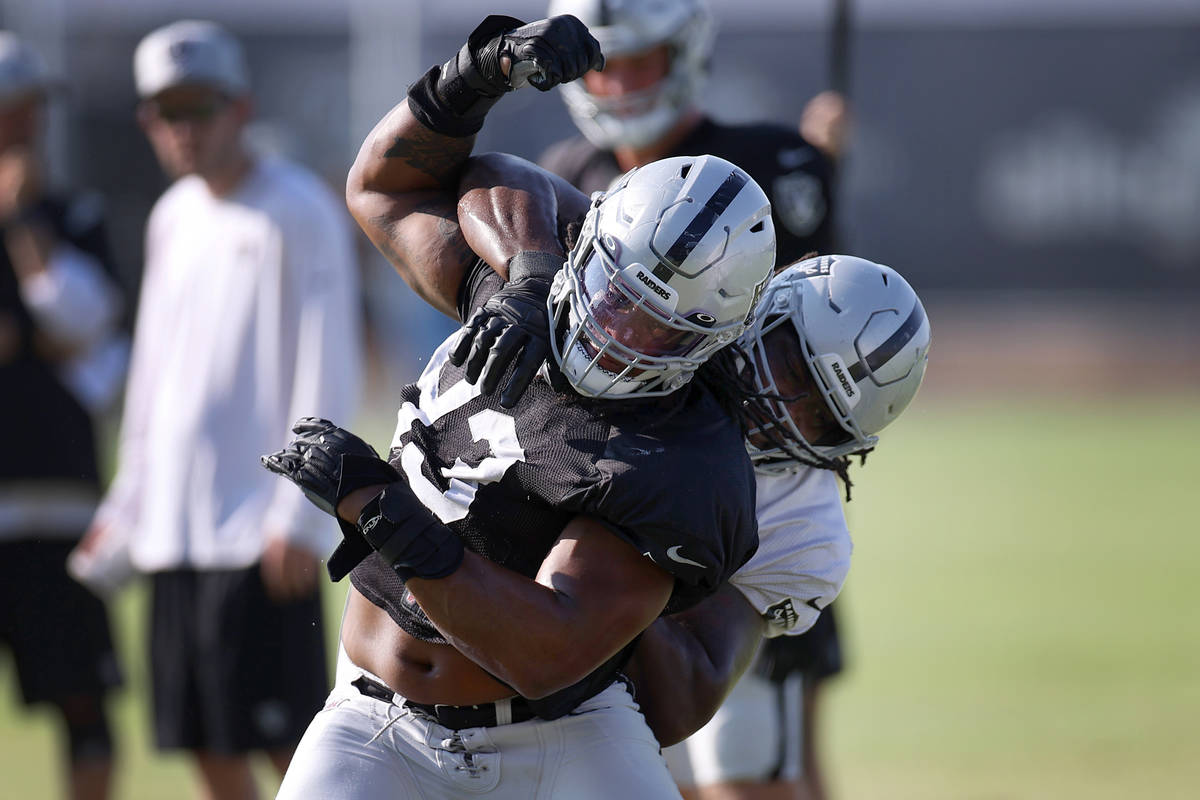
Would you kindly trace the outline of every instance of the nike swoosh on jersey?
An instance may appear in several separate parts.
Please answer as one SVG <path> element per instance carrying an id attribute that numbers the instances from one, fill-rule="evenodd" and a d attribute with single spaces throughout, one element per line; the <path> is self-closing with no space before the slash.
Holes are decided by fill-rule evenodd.
<path id="1" fill-rule="evenodd" d="M 702 568 L 705 566 L 704 565 L 681 555 L 677 552 L 681 549 L 680 545 L 669 547 L 666 552 L 669 558 L 679 563 L 690 565 Z"/>

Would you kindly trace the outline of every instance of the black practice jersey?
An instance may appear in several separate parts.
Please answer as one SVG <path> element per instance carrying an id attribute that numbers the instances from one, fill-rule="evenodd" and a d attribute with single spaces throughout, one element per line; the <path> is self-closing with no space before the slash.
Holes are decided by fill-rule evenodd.
<path id="1" fill-rule="evenodd" d="M 99 488 L 92 418 L 59 377 L 59 361 L 45 348 L 38 323 L 24 302 L 6 248 L 0 246 L 0 387 L 0 415 L 10 423 L 7 442 L 11 452 L 20 457 L 5 459 L 0 467 L 0 481 L 81 481 Z M 103 227 L 99 199 L 88 194 L 70 198 L 52 196 L 41 201 L 41 221 L 50 227 L 56 240 L 66 243 L 95 258 L 110 275 L 115 273 Z"/>
<path id="2" fill-rule="evenodd" d="M 778 125 L 722 125 L 705 118 L 671 154 L 677 156 L 714 155 L 740 166 L 758 183 L 770 198 L 777 241 L 777 264 L 787 266 L 810 252 L 834 253 L 834 232 L 830 216 L 832 205 L 832 166 L 826 158 L 795 131 Z M 599 149 L 580 136 L 559 143 L 548 150 L 539 163 L 588 194 L 606 190 L 622 172 L 612 152 Z"/>
<path id="3" fill-rule="evenodd" d="M 487 395 L 461 378 L 463 370 L 448 363 L 449 340 L 437 349 L 417 384 L 405 387 L 389 461 L 403 472 L 418 497 L 476 553 L 532 579 L 566 524 L 578 514 L 592 515 L 676 578 L 665 614 L 685 609 L 711 593 L 747 560 L 757 546 L 754 476 L 739 429 L 708 390 L 695 383 L 667 398 L 636 401 L 591 401 L 570 393 L 556 371 L 549 373 L 557 388 L 539 377 L 511 410 L 500 407 L 497 393 Z M 409 633 L 426 641 L 445 642 L 407 592 L 400 578 L 375 554 L 351 572 L 352 584 Z M 542 717 L 562 713 L 612 681 L 630 647 L 583 682 L 590 688 L 572 693 L 570 703 L 541 710 Z M 467 282 L 465 319 L 503 283 L 491 268 L 481 263 Z"/>

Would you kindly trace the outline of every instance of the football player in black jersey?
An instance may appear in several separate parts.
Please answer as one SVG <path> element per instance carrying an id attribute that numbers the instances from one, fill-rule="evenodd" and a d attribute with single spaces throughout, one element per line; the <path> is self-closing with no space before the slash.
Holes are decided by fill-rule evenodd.
<path id="1" fill-rule="evenodd" d="M 551 146 L 538 162 L 587 193 L 603 190 L 628 169 L 668 156 L 713 154 L 734 162 L 747 171 L 769 195 L 775 223 L 779 264 L 793 263 L 809 252 L 835 253 L 833 219 L 833 163 L 794 128 L 768 123 L 731 125 L 714 120 L 697 105 L 714 45 L 714 21 L 703 0 L 660 0 L 652 3 L 616 2 L 609 0 L 551 0 L 549 14 L 571 14 L 582 20 L 600 43 L 607 59 L 606 68 L 560 88 L 571 117 L 582 134 Z"/>
<path id="2" fill-rule="evenodd" d="M 809 142 L 793 128 L 772 124 L 724 124 L 705 115 L 698 103 L 712 53 L 715 32 L 714 21 L 704 0 L 662 0 L 647 3 L 606 0 L 550 0 L 548 14 L 572 14 L 582 20 L 600 43 L 608 61 L 605 69 L 559 89 L 580 135 L 552 146 L 538 162 L 586 192 L 601 191 L 627 169 L 664 157 L 710 152 L 740 165 L 764 188 L 771 200 L 777 236 L 778 264 L 792 264 L 808 254 L 838 252 L 835 242 L 833 152 L 838 144 L 836 135 Z M 758 667 L 780 683 L 797 674 L 805 675 L 804 726 L 813 728 L 818 684 L 841 669 L 842 656 L 833 610 L 827 608 L 808 635 L 768 640 Z M 804 129 L 825 132 L 845 120 L 839 97 L 830 93 L 816 97 L 803 114 Z M 812 735 L 803 736 L 807 791 L 816 800 L 823 796 Z M 797 747 L 788 761 L 802 757 Z"/>
<path id="3" fill-rule="evenodd" d="M 488 107 L 525 80 L 544 90 L 603 64 L 599 48 L 577 19 L 562 17 L 531 23 L 493 16 L 478 27 L 457 56 L 426 74 L 368 136 L 347 182 L 347 203 L 364 229 L 415 290 L 435 306 L 473 324 L 474 337 L 444 342 L 415 386 L 406 387 L 389 464 L 356 436 L 324 420 L 301 420 L 292 445 L 263 459 L 268 467 L 298 484 L 319 507 L 339 517 L 345 539 L 328 563 L 334 578 L 352 570 L 338 686 L 302 740 L 279 797 L 457 796 L 465 791 L 499 797 L 677 797 L 651 732 L 619 677 L 637 636 L 661 614 L 684 610 L 715 591 L 755 550 L 754 479 L 724 381 L 692 378 L 745 328 L 774 260 L 774 235 L 765 194 L 740 168 L 712 156 L 664 160 L 631 173 L 592 204 L 568 184 L 542 172 L 546 193 L 510 192 L 500 200 L 502 224 L 482 237 L 465 237 L 456 220 L 471 215 L 471 186 L 458 204 L 459 180 Z M 520 397 L 487 394 L 463 377 L 496 347 L 546 338 L 554 357 Z M 503 246 L 506 230 L 585 217 L 568 258 L 556 234 L 501 261 L 497 270 L 478 255 Z"/>

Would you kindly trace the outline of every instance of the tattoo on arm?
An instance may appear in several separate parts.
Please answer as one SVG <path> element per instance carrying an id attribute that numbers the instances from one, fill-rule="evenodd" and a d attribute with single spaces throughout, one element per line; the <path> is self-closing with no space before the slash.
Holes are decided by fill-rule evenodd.
<path id="1" fill-rule="evenodd" d="M 380 252 L 402 273 L 406 273 L 412 268 L 394 244 L 396 237 L 396 222 L 392 217 L 385 215 L 380 215 L 371 218 L 368 223 L 370 227 L 385 232 L 387 236 L 378 238 L 375 243 Z"/>
<path id="2" fill-rule="evenodd" d="M 427 284 L 433 276 L 457 272 L 465 273 L 475 262 L 477 257 L 464 238 L 457 220 L 456 208 L 441 200 L 427 200 L 413 207 L 409 215 L 418 214 L 434 218 L 425 230 L 433 234 L 418 252 L 414 252 L 406 238 L 408 234 L 402 222 L 389 215 L 379 215 L 369 220 L 368 226 L 384 235 L 375 237 L 378 249 L 410 283 L 415 280 L 422 285 Z M 435 272 L 427 271 L 437 265 Z M 417 277 L 422 273 L 429 277 Z"/>
<path id="3" fill-rule="evenodd" d="M 457 181 L 457 174 L 464 166 L 473 146 L 474 137 L 458 139 L 450 138 L 422 128 L 397 137 L 384 154 L 385 158 L 402 160 L 413 169 L 425 173 L 444 185 Z"/>
<path id="4" fill-rule="evenodd" d="M 441 240 L 440 249 L 443 255 L 441 260 L 448 265 L 467 267 L 474 263 L 476 256 L 470 248 L 462 234 L 458 220 L 456 207 L 437 200 L 430 200 L 416 206 L 413 213 L 427 214 L 437 219 L 436 230 Z"/>

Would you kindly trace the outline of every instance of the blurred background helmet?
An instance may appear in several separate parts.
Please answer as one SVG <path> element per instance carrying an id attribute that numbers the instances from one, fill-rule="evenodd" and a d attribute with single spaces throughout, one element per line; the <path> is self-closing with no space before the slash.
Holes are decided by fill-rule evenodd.
<path id="1" fill-rule="evenodd" d="M 609 149 L 619 146 L 642 147 L 662 137 L 681 116 L 694 105 L 707 71 L 715 33 L 713 17 L 702 0 L 551 0 L 548 15 L 572 14 L 586 24 L 608 59 L 641 53 L 660 45 L 668 46 L 669 66 L 664 77 L 652 86 L 616 97 L 601 97 L 589 92 L 583 79 L 563 85 L 561 90 L 570 115 L 581 132 L 597 147 Z"/>
<path id="2" fill-rule="evenodd" d="M 606 194 L 596 194 L 565 267 L 556 276 L 548 302 L 553 325 L 552 352 L 558 365 L 577 392 L 588 397 L 659 396 L 678 390 L 713 352 L 735 340 L 745 330 L 775 259 L 775 239 L 767 195 L 745 172 L 726 160 L 709 156 L 667 158 L 625 173 Z"/>
<path id="3" fill-rule="evenodd" d="M 740 345 L 754 356 L 756 388 L 764 394 L 777 395 L 778 376 L 774 375 L 764 345 L 764 335 L 784 325 L 795 333 L 803 360 L 843 434 L 828 442 L 807 442 L 782 402 L 767 400 L 774 447 L 747 446 L 758 469 L 769 472 L 793 469 L 800 464 L 818 464 L 811 451 L 828 460 L 867 451 L 876 446 L 879 431 L 895 420 L 912 401 L 924 377 L 931 339 L 930 325 L 919 297 L 905 279 L 891 268 L 854 256 L 832 255 L 803 260 L 778 273 L 770 282 L 758 306 L 754 322 L 743 335 Z"/>

